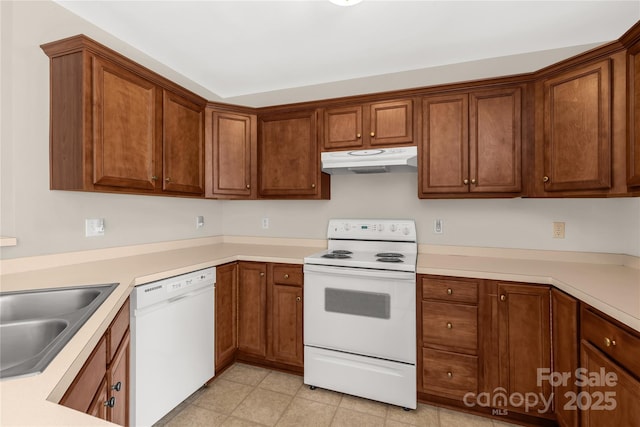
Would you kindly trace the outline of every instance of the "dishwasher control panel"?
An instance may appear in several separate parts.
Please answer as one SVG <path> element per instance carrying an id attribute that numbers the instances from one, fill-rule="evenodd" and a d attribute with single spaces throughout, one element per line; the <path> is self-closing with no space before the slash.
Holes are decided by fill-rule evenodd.
<path id="1" fill-rule="evenodd" d="M 132 295 L 132 300 L 138 309 L 145 307 L 164 301 L 172 300 L 184 294 L 190 293 L 209 286 L 214 286 L 216 279 L 216 271 L 214 266 L 209 268 L 203 269 L 145 284 L 136 287 Z"/>

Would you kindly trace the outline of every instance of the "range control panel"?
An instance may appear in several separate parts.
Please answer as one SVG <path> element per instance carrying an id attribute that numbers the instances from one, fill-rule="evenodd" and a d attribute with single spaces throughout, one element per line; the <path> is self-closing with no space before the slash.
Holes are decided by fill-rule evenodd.
<path id="1" fill-rule="evenodd" d="M 406 241 L 415 242 L 417 237 L 416 232 L 415 221 L 411 220 L 365 219 L 367 220 L 347 219 L 331 219 L 329 223 L 327 236 L 331 239 L 381 240 L 398 241 Z"/>

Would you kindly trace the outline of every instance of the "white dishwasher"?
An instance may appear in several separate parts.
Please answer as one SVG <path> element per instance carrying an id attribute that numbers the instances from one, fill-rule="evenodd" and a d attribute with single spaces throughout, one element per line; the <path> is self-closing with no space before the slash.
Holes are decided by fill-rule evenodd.
<path id="1" fill-rule="evenodd" d="M 214 376 L 214 291 L 217 271 L 212 267 L 135 287 L 131 297 L 131 368 L 130 377 L 131 389 L 130 426 L 151 426 Z"/>

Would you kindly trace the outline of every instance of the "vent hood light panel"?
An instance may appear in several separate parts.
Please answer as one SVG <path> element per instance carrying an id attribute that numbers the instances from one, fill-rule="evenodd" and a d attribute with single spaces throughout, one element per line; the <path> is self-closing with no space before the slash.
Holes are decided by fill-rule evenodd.
<path id="1" fill-rule="evenodd" d="M 321 153 L 322 165 L 322 171 L 331 174 L 370 173 L 407 172 L 417 172 L 417 146 L 411 146 L 407 147 L 401 147 L 359 150 L 328 152 Z"/>

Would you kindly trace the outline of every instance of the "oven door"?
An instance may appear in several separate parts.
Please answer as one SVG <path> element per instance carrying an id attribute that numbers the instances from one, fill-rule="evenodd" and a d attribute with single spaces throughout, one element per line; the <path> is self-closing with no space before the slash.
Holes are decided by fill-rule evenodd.
<path id="1" fill-rule="evenodd" d="M 305 264 L 304 269 L 304 345 L 414 364 L 416 360 L 416 277 L 415 273 L 343 267 L 324 266 Z"/>

